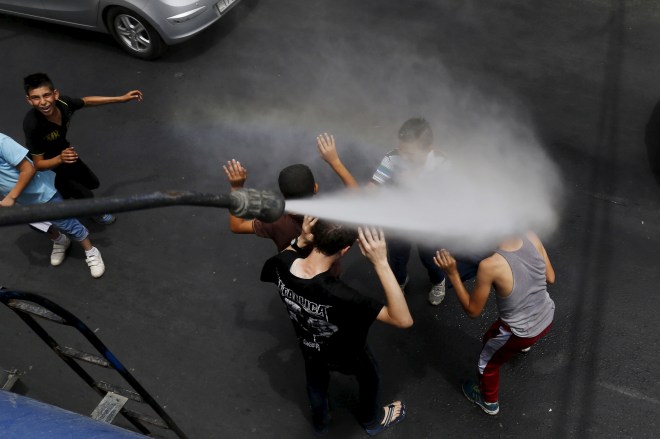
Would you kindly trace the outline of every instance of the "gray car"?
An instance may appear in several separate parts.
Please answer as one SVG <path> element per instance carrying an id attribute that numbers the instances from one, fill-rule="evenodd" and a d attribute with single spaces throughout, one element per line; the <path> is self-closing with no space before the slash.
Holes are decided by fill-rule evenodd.
<path id="1" fill-rule="evenodd" d="M 134 56 L 145 59 L 152 59 L 161 55 L 167 46 L 185 41 L 215 22 L 241 0 L 0 0 L 0 13 L 4 13 L 102 32 L 110 33 L 125 50 Z"/>

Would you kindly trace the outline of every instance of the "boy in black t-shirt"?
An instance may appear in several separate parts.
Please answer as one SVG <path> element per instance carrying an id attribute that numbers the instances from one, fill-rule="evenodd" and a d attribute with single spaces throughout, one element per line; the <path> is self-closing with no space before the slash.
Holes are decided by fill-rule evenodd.
<path id="1" fill-rule="evenodd" d="M 142 101 L 142 93 L 138 90 L 131 91 L 121 96 L 113 97 L 91 96 L 80 99 L 61 96 L 48 76 L 42 73 L 35 73 L 24 78 L 24 88 L 28 103 L 33 107 L 25 116 L 23 126 L 27 146 L 30 151 L 36 170 L 53 170 L 56 174 L 55 186 L 64 198 L 93 198 L 92 190 L 98 188 L 100 183 L 97 177 L 78 156 L 77 152 L 70 144 L 66 137 L 70 122 L 74 112 L 84 107 L 127 102 L 133 100 Z M 93 218 L 101 224 L 112 224 L 116 219 L 110 213 Z"/>
<path id="2" fill-rule="evenodd" d="M 368 434 L 374 435 L 400 422 L 405 416 L 405 405 L 399 400 L 382 408 L 378 406 L 379 378 L 376 362 L 366 343 L 368 331 L 374 319 L 401 328 L 409 328 L 414 323 L 402 291 L 387 261 L 387 251 L 383 232 L 368 228 L 355 230 L 343 225 L 305 217 L 302 233 L 288 248 L 266 262 L 260 280 L 277 284 L 281 299 L 286 306 L 298 338 L 305 362 L 308 396 L 312 407 L 315 432 L 321 434 L 327 432 L 330 419 L 327 392 L 331 370 L 356 376 L 360 389 L 358 419 Z M 330 267 L 350 249 L 357 238 L 362 253 L 373 265 L 385 292 L 386 305 L 361 294 L 331 274 Z M 313 249 L 307 257 L 302 257 L 299 251 L 313 242 Z"/>

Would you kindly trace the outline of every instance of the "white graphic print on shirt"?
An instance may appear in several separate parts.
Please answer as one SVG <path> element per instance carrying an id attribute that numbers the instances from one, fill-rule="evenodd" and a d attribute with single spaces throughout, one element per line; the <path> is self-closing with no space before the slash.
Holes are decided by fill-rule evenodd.
<path id="1" fill-rule="evenodd" d="M 290 318 L 298 328 L 303 330 L 298 332 L 302 339 L 302 343 L 308 347 L 320 351 L 324 340 L 328 338 L 338 331 L 338 327 L 328 321 L 327 310 L 332 306 L 315 303 L 297 294 L 293 291 L 285 286 L 278 274 L 278 289 L 288 310 Z"/>

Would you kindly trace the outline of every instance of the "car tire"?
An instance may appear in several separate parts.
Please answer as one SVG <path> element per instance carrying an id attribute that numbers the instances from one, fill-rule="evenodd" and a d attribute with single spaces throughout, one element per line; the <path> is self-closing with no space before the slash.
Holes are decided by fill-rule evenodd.
<path id="1" fill-rule="evenodd" d="M 119 7 L 113 7 L 108 12 L 106 16 L 106 25 L 110 33 L 123 49 L 132 55 L 138 58 L 149 60 L 157 58 L 163 54 L 167 47 L 158 33 L 147 21 L 138 14 L 125 8 Z"/>

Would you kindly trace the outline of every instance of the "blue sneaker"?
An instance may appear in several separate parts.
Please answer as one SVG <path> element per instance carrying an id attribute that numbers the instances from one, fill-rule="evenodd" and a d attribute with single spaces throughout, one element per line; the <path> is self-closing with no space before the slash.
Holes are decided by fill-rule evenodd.
<path id="1" fill-rule="evenodd" d="M 116 217 L 114 215 L 110 214 L 105 214 L 103 215 L 91 217 L 96 223 L 104 225 L 109 225 L 115 222 L 116 221 Z"/>
<path id="2" fill-rule="evenodd" d="M 478 384 L 472 381 L 466 381 L 462 386 L 462 390 L 467 399 L 474 403 L 478 406 L 486 413 L 490 415 L 496 415 L 499 411 L 499 402 L 489 403 L 484 401 L 481 393 Z"/>

